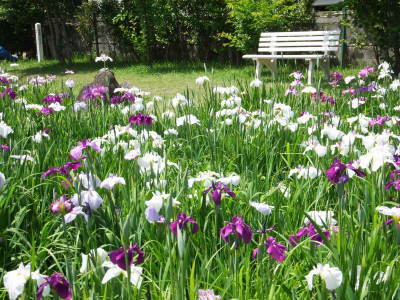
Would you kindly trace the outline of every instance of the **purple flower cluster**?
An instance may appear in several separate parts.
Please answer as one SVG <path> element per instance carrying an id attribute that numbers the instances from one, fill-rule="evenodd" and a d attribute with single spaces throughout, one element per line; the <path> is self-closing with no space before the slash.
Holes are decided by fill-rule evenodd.
<path id="1" fill-rule="evenodd" d="M 105 96 L 108 92 L 108 88 L 101 85 L 97 85 L 93 86 L 90 86 L 85 89 L 82 94 L 81 99 L 84 100 L 89 100 L 104 99 Z"/>
<path id="2" fill-rule="evenodd" d="M 229 243 L 229 239 L 230 235 L 233 235 L 235 239 L 235 244 L 238 245 L 238 241 L 241 239 L 246 244 L 250 243 L 252 238 L 252 231 L 249 225 L 245 224 L 242 218 L 238 216 L 233 216 L 232 218 L 232 222 L 230 222 L 220 230 L 220 235 L 225 242 Z"/>
<path id="3" fill-rule="evenodd" d="M 45 106 L 39 111 L 39 114 L 47 115 L 46 116 L 54 113 L 55 112 L 54 109 L 53 109 L 49 107 Z"/>
<path id="4" fill-rule="evenodd" d="M 307 225 L 303 227 L 300 231 L 293 235 L 289 236 L 289 241 L 292 246 L 296 246 L 301 239 L 302 237 L 307 236 L 313 241 L 317 242 L 317 246 L 319 246 L 323 243 L 323 239 L 319 234 L 312 223 L 308 223 Z M 331 234 L 328 230 L 325 230 L 321 232 L 325 235 L 326 239 L 329 239 Z"/>
<path id="5" fill-rule="evenodd" d="M 6 78 L 7 77 L 2 76 L 0 76 L 0 83 L 7 85 L 11 82 Z"/>
<path id="6" fill-rule="evenodd" d="M 15 99 L 17 95 L 15 91 L 14 92 L 11 88 L 7 88 L 6 90 L 0 93 L 0 98 L 4 98 L 6 95 L 10 97 L 11 99 Z"/>
<path id="7" fill-rule="evenodd" d="M 393 186 L 395 190 L 400 190 L 400 170 L 395 169 L 397 170 L 392 170 L 389 175 L 390 179 L 390 180 L 385 186 L 386 190 L 388 190 Z"/>
<path id="8" fill-rule="evenodd" d="M 69 199 L 64 195 L 62 195 L 59 199 L 55 201 L 50 204 L 50 210 L 53 214 L 64 213 L 68 213 L 72 210 L 74 206 L 70 199 Z"/>
<path id="9" fill-rule="evenodd" d="M 331 166 L 330 167 L 326 172 L 326 174 L 329 180 L 334 184 L 338 184 L 347 182 L 349 180 L 349 176 L 345 173 L 347 169 L 353 171 L 357 176 L 361 177 L 365 177 L 366 175 L 365 173 L 358 169 L 353 166 L 351 162 L 349 163 L 344 163 L 339 160 L 339 159 L 335 158 Z"/>
<path id="10" fill-rule="evenodd" d="M 83 164 L 80 162 L 66 162 L 63 166 L 59 167 L 51 167 L 46 171 L 42 173 L 41 177 L 44 179 L 54 174 L 59 174 L 65 176 L 68 180 L 69 182 L 73 182 L 70 172 L 79 168 Z M 66 187 L 68 188 L 69 187 L 69 183 L 64 181 L 60 182 Z"/>
<path id="11" fill-rule="evenodd" d="M 110 252 L 108 255 L 112 263 L 124 270 L 127 270 L 129 266 L 133 264 L 136 265 L 142 264 L 144 261 L 144 251 L 138 247 L 137 243 L 133 243 L 132 246 L 127 249 L 125 249 L 122 247 L 116 250 Z"/>
<path id="12" fill-rule="evenodd" d="M 62 274 L 58 273 L 53 273 L 50 277 L 46 277 L 44 282 L 39 286 L 38 291 L 36 295 L 37 299 L 38 300 L 42 299 L 42 295 L 45 288 L 46 287 L 50 285 L 50 286 L 54 291 L 60 298 L 68 300 L 72 299 L 72 294 L 71 290 L 70 285 L 67 279 L 64 278 Z"/>
<path id="13" fill-rule="evenodd" d="M 5 144 L 1 144 L 0 147 L 1 150 L 6 151 L 11 151 L 11 147 L 9 145 Z"/>
<path id="14" fill-rule="evenodd" d="M 135 100 L 135 95 L 131 93 L 127 92 L 126 91 L 123 95 L 119 95 L 113 96 L 110 100 L 111 104 L 117 104 L 125 102 L 134 102 Z"/>
<path id="15" fill-rule="evenodd" d="M 89 147 L 90 148 L 91 148 L 96 152 L 100 152 L 101 150 L 100 146 L 94 141 L 91 141 L 90 139 L 86 139 L 82 141 L 79 141 L 75 147 L 70 151 L 70 155 L 71 159 L 76 160 L 83 159 L 83 150 L 84 150 Z"/>
<path id="16" fill-rule="evenodd" d="M 318 93 L 315 93 L 311 94 L 311 98 L 314 100 L 321 100 L 321 102 L 327 102 L 333 105 L 335 104 L 335 101 L 333 97 L 327 97 L 323 91 L 320 91 L 318 95 Z"/>
<path id="17" fill-rule="evenodd" d="M 64 100 L 62 98 L 63 94 L 56 94 L 52 93 L 43 98 L 42 102 L 45 103 L 49 104 L 54 103 L 63 103 Z"/>
<path id="18" fill-rule="evenodd" d="M 170 229 L 172 233 L 176 236 L 177 236 L 177 231 L 179 226 L 180 231 L 183 231 L 185 228 L 186 224 L 190 223 L 193 225 L 192 228 L 192 234 L 195 234 L 198 230 L 198 225 L 196 222 L 196 220 L 188 216 L 187 217 L 185 213 L 180 213 L 182 214 L 179 214 L 176 220 L 170 224 Z"/>
<path id="19" fill-rule="evenodd" d="M 367 67 L 365 67 L 359 71 L 359 76 L 360 78 L 364 78 L 368 77 L 369 74 L 374 72 L 375 71 L 373 67 L 365 66 Z"/>
<path id="20" fill-rule="evenodd" d="M 342 79 L 343 79 L 343 75 L 337 72 L 333 72 L 330 76 L 330 79 L 329 84 L 332 86 L 337 86 Z"/>
<path id="21" fill-rule="evenodd" d="M 151 116 L 141 113 L 136 113 L 138 114 L 132 115 L 129 118 L 129 122 L 133 124 L 141 125 L 145 125 L 149 126 L 152 125 L 153 119 Z"/>
<path id="22" fill-rule="evenodd" d="M 217 206 L 221 205 L 222 192 L 224 192 L 230 196 L 230 197 L 235 198 L 236 196 L 236 194 L 230 190 L 230 188 L 222 183 L 218 181 L 218 182 L 212 184 L 210 187 L 203 191 L 203 194 L 207 194 L 208 193 L 212 190 L 211 194 L 211 198 Z"/>
<path id="23" fill-rule="evenodd" d="M 269 236 L 265 242 L 264 245 L 267 251 L 267 254 L 277 261 L 282 262 L 286 259 L 286 255 L 285 250 L 286 252 L 287 247 L 277 242 L 275 238 L 271 236 Z M 254 248 L 252 255 L 253 259 L 257 258 L 259 254 L 260 248 L 256 248 L 255 250 Z"/>
<path id="24" fill-rule="evenodd" d="M 390 121 L 392 118 L 388 116 L 377 116 L 377 117 L 373 119 L 369 122 L 369 126 L 372 127 L 375 125 L 383 126 L 385 122 Z"/>

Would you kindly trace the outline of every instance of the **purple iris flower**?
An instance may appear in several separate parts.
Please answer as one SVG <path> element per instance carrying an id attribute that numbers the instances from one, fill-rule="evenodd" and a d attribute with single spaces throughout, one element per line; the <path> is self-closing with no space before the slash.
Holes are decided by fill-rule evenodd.
<path id="1" fill-rule="evenodd" d="M 54 111 L 52 108 L 48 107 L 44 107 L 38 112 L 41 114 L 45 115 L 49 115 L 55 112 Z"/>
<path id="2" fill-rule="evenodd" d="M 100 152 L 101 150 L 100 146 L 94 141 L 89 140 L 91 139 L 86 139 L 82 141 L 80 141 L 78 142 L 76 147 L 72 148 L 70 152 L 70 157 L 74 160 L 84 159 L 83 158 L 83 150 L 84 150 L 89 147 L 93 149 L 96 152 Z"/>
<path id="3" fill-rule="evenodd" d="M 148 125 L 148 126 L 152 125 L 153 119 L 151 116 L 144 114 L 140 113 L 136 113 L 138 114 L 132 115 L 129 118 L 129 122 L 133 124 L 142 125 Z"/>
<path id="4" fill-rule="evenodd" d="M 343 75 L 337 72 L 333 72 L 330 76 L 330 80 L 329 84 L 333 86 L 339 85 L 337 84 L 343 79 Z"/>
<path id="5" fill-rule="evenodd" d="M 207 194 L 208 193 L 212 190 L 211 195 L 211 197 L 214 202 L 217 206 L 221 205 L 222 192 L 224 192 L 230 196 L 230 197 L 235 198 L 236 196 L 236 194 L 226 185 L 219 181 L 216 181 L 218 182 L 212 184 L 210 187 L 203 191 L 203 194 Z"/>
<path id="6" fill-rule="evenodd" d="M 349 89 L 344 90 L 340 93 L 342 93 L 342 95 L 348 94 L 355 95 L 356 93 L 356 92 L 353 88 L 349 88 Z"/>
<path id="7" fill-rule="evenodd" d="M 42 298 L 43 291 L 46 286 L 50 285 L 51 287 L 60 298 L 68 300 L 72 299 L 72 294 L 71 290 L 70 285 L 67 279 L 64 278 L 62 274 L 58 273 L 54 273 L 49 277 L 44 278 L 45 281 L 40 285 L 36 296 L 38 300 Z"/>
<path id="8" fill-rule="evenodd" d="M 303 227 L 300 231 L 293 235 L 289 236 L 289 241 L 292 246 L 296 246 L 301 239 L 302 237 L 307 236 L 313 241 L 317 242 L 317 246 L 320 246 L 323 242 L 323 238 L 319 235 L 314 226 L 312 223 L 308 223 L 307 225 Z M 325 236 L 328 240 L 329 239 L 331 234 L 328 230 L 321 231 Z"/>
<path id="9" fill-rule="evenodd" d="M 0 76 L 0 83 L 2 83 L 8 85 L 10 82 L 6 77 L 2 76 Z"/>
<path id="10" fill-rule="evenodd" d="M 94 86 L 93 86 L 86 88 L 82 94 L 81 99 L 84 100 L 95 100 L 99 98 L 103 100 L 105 96 L 108 92 L 108 88 L 101 85 L 96 85 Z"/>
<path id="11" fill-rule="evenodd" d="M 139 248 L 137 244 L 138 243 L 135 243 L 127 250 L 122 247 L 116 250 L 110 252 L 108 255 L 112 263 L 118 265 L 121 269 L 126 270 L 127 270 L 129 266 L 133 264 L 138 265 L 143 263 L 144 261 L 144 251 Z M 128 265 L 125 263 L 128 262 Z M 134 259 L 135 256 L 135 261 Z"/>
<path id="12" fill-rule="evenodd" d="M 223 238 L 225 242 L 229 243 L 229 236 L 232 235 L 235 237 L 235 243 L 240 239 L 242 239 L 245 244 L 250 243 L 252 238 L 252 231 L 249 225 L 245 224 L 242 218 L 238 216 L 233 216 L 232 218 L 232 222 L 230 222 L 220 230 L 220 236 Z"/>
<path id="13" fill-rule="evenodd" d="M 374 68 L 372 67 L 367 66 L 365 67 L 361 70 L 359 72 L 359 76 L 360 78 L 364 78 L 368 77 L 369 74 L 373 72 L 374 72 Z"/>
<path id="14" fill-rule="evenodd" d="M 0 98 L 4 98 L 7 94 L 11 99 L 15 99 L 17 95 L 15 91 L 14 92 L 11 88 L 7 88 L 6 90 L 0 93 Z"/>
<path id="15" fill-rule="evenodd" d="M 366 92 L 375 91 L 376 87 L 376 85 L 374 84 L 372 84 L 366 87 L 362 87 L 355 90 L 354 89 L 354 94 L 356 94 Z"/>
<path id="16" fill-rule="evenodd" d="M 179 225 L 180 232 L 181 231 L 183 231 L 185 227 L 186 224 L 189 223 L 193 224 L 192 230 L 192 234 L 195 234 L 198 230 L 198 225 L 196 222 L 196 220 L 188 216 L 187 217 L 185 213 L 180 213 L 175 221 L 170 224 L 170 229 L 175 236 L 177 236 L 177 230 Z"/>
<path id="17" fill-rule="evenodd" d="M 60 94 L 50 94 L 48 95 L 44 98 L 43 98 L 42 102 L 50 104 L 53 103 L 61 103 L 59 104 L 63 103 L 62 95 Z"/>
<path id="18" fill-rule="evenodd" d="M 333 97 L 327 97 L 323 91 L 320 91 L 318 95 L 318 93 L 315 93 L 311 94 L 311 98 L 314 100 L 316 100 L 320 99 L 322 103 L 323 102 L 327 102 L 333 105 L 335 104 L 335 101 Z"/>
<path id="19" fill-rule="evenodd" d="M 285 96 L 287 96 L 291 94 L 291 95 L 295 95 L 295 96 L 299 95 L 298 91 L 295 89 L 297 88 L 292 87 L 288 88 L 285 92 Z"/>
<path id="20" fill-rule="evenodd" d="M 71 201 L 72 200 L 68 199 L 65 195 L 62 195 L 59 199 L 55 201 L 50 204 L 50 209 L 53 214 L 62 213 L 68 213 L 72 210 L 74 206 Z"/>
<path id="21" fill-rule="evenodd" d="M 392 172 L 391 170 L 389 177 L 390 177 L 390 181 L 385 185 L 386 190 L 388 190 L 393 186 L 396 190 L 400 190 L 400 170 L 393 170 Z"/>
<path id="22" fill-rule="evenodd" d="M 377 116 L 377 117 L 373 119 L 369 122 L 369 126 L 371 127 L 375 125 L 383 126 L 384 123 L 391 120 L 392 118 L 388 116 Z"/>
<path id="23" fill-rule="evenodd" d="M 4 151 L 11 151 L 11 147 L 10 146 L 6 144 L 2 144 L 1 146 L 0 144 L 0 149 Z"/>
<path id="24" fill-rule="evenodd" d="M 277 242 L 275 238 L 271 236 L 269 236 L 265 242 L 264 244 L 266 249 L 267 249 L 267 254 L 277 261 L 282 262 L 286 259 L 286 255 L 285 250 L 286 252 L 287 247 Z M 255 248 L 257 249 L 254 249 L 252 255 L 253 259 L 254 259 L 258 256 L 259 252 L 259 248 Z"/>
<path id="25" fill-rule="evenodd" d="M 46 171 L 42 173 L 42 177 L 43 179 L 53 174 L 61 174 L 65 176 L 68 176 L 70 172 L 70 171 L 78 169 L 82 164 L 81 162 L 66 162 L 63 166 L 59 167 L 51 167 Z"/>
<path id="26" fill-rule="evenodd" d="M 348 169 L 354 171 L 357 176 L 361 177 L 365 177 L 366 175 L 365 173 L 358 169 L 353 166 L 351 162 L 349 163 L 344 163 L 339 160 L 339 159 L 335 158 L 332 164 L 329 169 L 325 172 L 329 180 L 334 184 L 344 183 L 348 181 L 349 177 L 346 173 L 346 169 Z"/>

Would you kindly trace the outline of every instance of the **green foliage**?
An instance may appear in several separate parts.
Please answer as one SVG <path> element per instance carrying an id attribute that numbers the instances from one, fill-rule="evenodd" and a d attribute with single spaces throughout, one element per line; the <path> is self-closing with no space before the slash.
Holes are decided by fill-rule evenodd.
<path id="1" fill-rule="evenodd" d="M 276 31 L 297 31 L 310 29 L 314 23 L 314 17 L 310 5 L 312 1 L 306 0 L 280 0 L 276 1 L 268 0 L 225 0 L 229 9 L 228 18 L 228 22 L 232 28 L 230 32 L 225 32 L 220 34 L 221 38 L 226 38 L 228 41 L 226 45 L 236 48 L 244 52 L 255 51 L 257 46 L 259 36 L 261 32 Z"/>
<path id="2" fill-rule="evenodd" d="M 358 37 L 362 39 L 363 44 L 372 44 L 378 47 L 378 57 L 382 58 L 392 63 L 395 71 L 398 73 L 400 70 L 400 17 L 399 19 L 400 3 L 398 0 L 365 0 L 361 1 L 357 0 L 347 0 L 345 3 L 348 9 L 351 10 L 350 14 L 351 22 L 354 26 L 362 29 L 361 35 Z"/>
<path id="3" fill-rule="evenodd" d="M 217 53 L 221 53 L 221 45 L 217 40 L 217 33 L 223 30 L 226 26 L 225 22 L 226 8 L 223 0 L 214 0 L 205 2 L 198 0 L 193 1 L 183 0 L 178 1 L 174 0 L 139 1 L 132 0 L 124 2 L 123 8 L 120 13 L 115 16 L 114 23 L 118 25 L 126 37 L 131 43 L 138 58 L 144 58 L 149 61 L 165 58 L 180 59 L 183 57 L 190 58 L 207 58 Z"/>

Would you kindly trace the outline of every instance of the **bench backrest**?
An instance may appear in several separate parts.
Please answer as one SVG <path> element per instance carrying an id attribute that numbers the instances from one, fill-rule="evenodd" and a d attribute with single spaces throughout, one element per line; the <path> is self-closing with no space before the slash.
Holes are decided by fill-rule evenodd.
<path id="1" fill-rule="evenodd" d="M 329 52 L 338 51 L 339 43 L 340 31 L 337 30 L 333 31 L 314 31 L 292 32 L 270 32 L 262 33 L 260 39 L 258 52 L 268 52 L 274 54 L 280 54 L 286 52 L 322 52 L 327 55 Z"/>

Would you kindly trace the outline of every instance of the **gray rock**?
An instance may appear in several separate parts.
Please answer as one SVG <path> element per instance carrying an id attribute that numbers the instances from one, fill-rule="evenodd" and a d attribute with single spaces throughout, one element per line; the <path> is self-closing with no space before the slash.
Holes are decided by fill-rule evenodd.
<path id="1" fill-rule="evenodd" d="M 110 98 L 114 95 L 114 91 L 115 89 L 120 87 L 120 86 L 115 77 L 114 73 L 107 68 L 102 68 L 96 75 L 92 83 L 89 84 L 84 86 L 81 90 L 77 98 L 77 102 L 82 100 L 81 98 L 84 91 L 88 88 L 93 87 L 91 86 L 101 85 L 108 88 L 109 93 L 108 94 L 109 98 Z"/>

